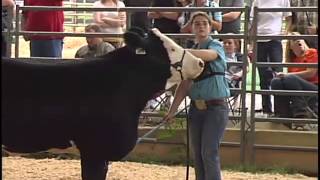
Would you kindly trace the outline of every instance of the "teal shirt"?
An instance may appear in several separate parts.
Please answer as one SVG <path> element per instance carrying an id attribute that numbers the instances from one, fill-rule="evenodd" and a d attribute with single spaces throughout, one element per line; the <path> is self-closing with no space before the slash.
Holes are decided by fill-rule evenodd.
<path id="1" fill-rule="evenodd" d="M 220 99 L 225 98 L 230 96 L 230 92 L 228 84 L 226 79 L 225 76 L 221 75 L 214 75 L 210 77 L 197 82 L 194 82 L 189 92 L 189 95 L 192 100 L 204 99 L 202 100 Z M 217 52 L 218 56 L 216 60 L 212 61 L 209 62 L 213 72 L 225 72 L 227 68 L 225 53 L 221 42 L 214 40 L 210 37 L 207 40 L 199 45 L 199 49 L 213 49 Z"/>

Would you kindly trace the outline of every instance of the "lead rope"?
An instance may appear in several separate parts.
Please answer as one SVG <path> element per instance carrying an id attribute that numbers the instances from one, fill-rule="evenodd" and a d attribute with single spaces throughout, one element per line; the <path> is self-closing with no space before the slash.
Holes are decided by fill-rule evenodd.
<path id="1" fill-rule="evenodd" d="M 186 144 L 187 148 L 186 154 L 187 152 L 186 156 L 187 156 L 186 162 L 187 164 L 186 171 L 186 180 L 190 179 L 189 178 L 189 169 L 190 159 L 189 155 L 190 157 L 189 152 L 189 124 L 188 126 L 189 122 L 189 119 L 187 105 L 187 98 L 185 98 L 184 103 L 185 101 L 185 106 L 186 120 L 186 124 L 187 136 L 187 140 Z"/>

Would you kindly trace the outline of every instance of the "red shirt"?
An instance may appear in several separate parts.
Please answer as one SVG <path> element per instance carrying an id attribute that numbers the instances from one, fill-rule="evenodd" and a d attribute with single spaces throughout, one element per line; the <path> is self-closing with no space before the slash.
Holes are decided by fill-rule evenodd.
<path id="1" fill-rule="evenodd" d="M 64 15 L 63 11 L 28 11 L 24 12 L 24 14 L 27 19 L 26 21 L 25 28 L 26 31 L 38 31 L 59 32 L 63 32 Z M 63 6 L 63 0 L 25 0 L 24 5 L 27 6 Z M 34 35 L 30 37 L 32 38 L 30 39 L 61 39 L 64 37 L 60 36 L 40 36 Z"/>
<path id="2" fill-rule="evenodd" d="M 304 56 L 300 57 L 297 57 L 292 60 L 293 63 L 318 63 L 318 53 L 316 49 L 310 48 L 305 52 Z M 308 68 L 302 67 L 289 67 L 288 70 L 288 72 L 300 72 L 305 70 Z M 308 79 L 305 79 L 308 81 L 315 84 L 318 84 L 318 73 L 312 77 Z"/>

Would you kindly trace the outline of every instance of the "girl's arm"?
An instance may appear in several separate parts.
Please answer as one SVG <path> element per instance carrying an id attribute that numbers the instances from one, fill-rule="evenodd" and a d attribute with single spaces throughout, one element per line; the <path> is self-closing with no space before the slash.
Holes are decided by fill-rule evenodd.
<path id="1" fill-rule="evenodd" d="M 194 55 L 195 56 L 202 59 L 202 60 L 207 62 L 211 61 L 216 60 L 218 56 L 217 52 L 213 49 L 187 49 L 187 51 L 188 51 Z"/>
<path id="2" fill-rule="evenodd" d="M 172 103 L 168 112 L 167 115 L 165 115 L 163 120 L 167 121 L 171 121 L 174 116 L 174 115 L 182 101 L 187 95 L 188 91 L 191 87 L 192 83 L 193 83 L 192 80 L 183 80 L 178 86 L 175 93 L 173 103 Z"/>

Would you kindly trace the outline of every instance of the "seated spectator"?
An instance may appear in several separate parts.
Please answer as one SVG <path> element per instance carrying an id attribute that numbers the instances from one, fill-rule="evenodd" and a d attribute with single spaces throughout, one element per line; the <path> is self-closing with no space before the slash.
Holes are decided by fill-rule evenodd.
<path id="1" fill-rule="evenodd" d="M 109 43 L 103 41 L 103 38 L 97 37 L 88 37 L 86 38 L 87 42 L 87 45 L 82 46 L 76 53 L 75 58 L 87 58 L 100 56 L 108 53 L 114 50 L 116 48 Z M 96 32 L 100 33 L 103 31 L 102 30 L 99 25 L 93 24 L 91 25 L 87 25 L 85 28 L 85 32 L 88 33 L 92 33 Z"/>
<path id="2" fill-rule="evenodd" d="M 235 39 L 224 39 L 223 42 L 227 62 L 242 62 L 243 60 L 243 54 L 242 54 L 238 51 L 238 47 L 240 46 L 239 40 Z M 228 64 L 227 66 L 226 77 L 229 82 L 230 87 L 233 88 L 239 88 L 239 83 L 241 80 L 243 73 L 242 67 L 241 66 L 231 65 Z"/>
<path id="3" fill-rule="evenodd" d="M 243 62 L 243 58 L 244 58 L 242 53 L 240 53 L 240 40 L 238 39 L 224 39 L 223 41 L 224 49 L 226 57 L 227 62 Z M 228 82 L 229 86 L 229 88 L 240 88 L 241 86 L 241 82 L 243 74 L 243 70 L 242 65 L 233 65 L 227 64 L 226 78 Z M 235 109 L 240 108 L 239 105 L 240 105 L 238 100 L 240 96 L 238 96 L 239 94 L 234 92 L 230 92 L 233 98 L 229 99 L 230 110 L 233 112 Z M 247 73 L 249 68 L 247 65 Z"/>
<path id="4" fill-rule="evenodd" d="M 271 88 L 274 90 L 288 90 L 311 91 L 318 91 L 318 68 L 292 67 L 288 67 L 288 73 L 277 73 L 275 78 L 271 81 Z M 274 108 L 275 116 L 280 117 L 306 118 L 310 118 L 313 113 L 318 113 L 317 106 L 317 97 L 313 96 L 286 96 L 274 95 Z M 287 45 L 286 62 L 290 63 L 318 63 L 318 53 L 317 49 L 309 48 L 304 40 L 290 40 Z M 294 32 L 293 35 L 297 35 L 300 33 Z M 310 109 L 314 112 L 310 113 Z"/>
<path id="5" fill-rule="evenodd" d="M 102 28 L 104 33 L 123 33 L 126 27 L 126 13 L 122 11 L 123 12 L 113 11 L 105 11 L 101 12 L 99 11 L 94 13 L 94 23 L 99 24 Z M 116 0 L 98 0 L 100 1 L 96 1 L 93 5 L 93 7 L 116 8 L 120 8 L 125 7 L 125 5 L 122 1 Z M 115 37 L 115 38 L 112 37 L 103 38 L 105 42 L 106 41 L 112 44 L 113 46 L 117 48 L 122 46 L 122 39 L 120 38 Z"/>

